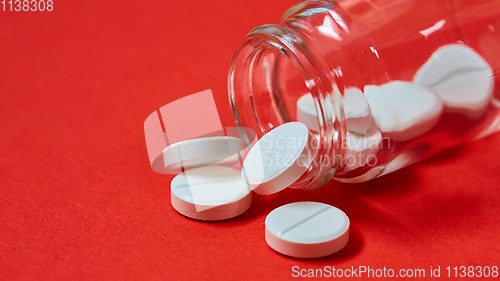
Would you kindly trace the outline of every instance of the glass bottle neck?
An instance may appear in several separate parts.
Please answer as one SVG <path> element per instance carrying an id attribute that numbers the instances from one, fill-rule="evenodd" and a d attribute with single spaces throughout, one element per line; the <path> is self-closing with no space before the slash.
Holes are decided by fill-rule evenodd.
<path id="1" fill-rule="evenodd" d="M 300 189 L 313 189 L 321 186 L 333 177 L 336 170 L 342 162 L 345 139 L 345 123 L 342 107 L 341 91 L 338 87 L 339 77 L 325 66 L 319 52 L 306 42 L 307 38 L 299 33 L 283 26 L 273 25 L 264 25 L 255 29 L 241 42 L 233 56 L 230 67 L 228 82 L 230 101 L 235 120 L 238 126 L 250 128 L 256 131 L 259 137 L 276 127 L 284 123 L 295 120 L 296 101 L 301 95 L 309 93 L 313 96 L 318 117 L 319 131 L 319 145 L 315 159 L 309 169 L 290 187 Z"/>

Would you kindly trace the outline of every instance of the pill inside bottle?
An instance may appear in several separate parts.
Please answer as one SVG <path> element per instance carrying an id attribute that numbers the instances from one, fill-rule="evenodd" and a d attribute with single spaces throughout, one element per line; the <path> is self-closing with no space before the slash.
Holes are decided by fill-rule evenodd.
<path id="1" fill-rule="evenodd" d="M 349 183 L 364 182 L 403 168 L 446 149 L 469 142 L 500 131 L 499 82 L 500 53 L 496 51 L 500 45 L 491 23 L 500 22 L 500 2 L 495 0 L 471 1 L 459 5 L 454 1 L 416 0 L 402 0 L 396 5 L 373 5 L 362 13 L 354 12 L 357 6 L 348 1 L 305 1 L 291 8 L 277 24 L 257 27 L 244 38 L 234 53 L 228 74 L 229 98 L 237 126 L 254 129 L 260 138 L 283 124 L 296 121 L 304 123 L 318 138 L 316 157 L 310 166 L 290 187 L 302 189 L 313 189 L 321 186 L 331 179 Z M 408 24 L 408 18 L 416 18 L 415 22 Z"/>

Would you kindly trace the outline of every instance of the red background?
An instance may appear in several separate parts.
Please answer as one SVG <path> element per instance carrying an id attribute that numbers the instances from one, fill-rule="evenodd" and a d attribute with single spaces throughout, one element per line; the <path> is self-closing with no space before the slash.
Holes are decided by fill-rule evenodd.
<path id="1" fill-rule="evenodd" d="M 112 280 L 127 279 L 146 280 L 213 279 L 218 280 L 283 279 L 292 277 L 292 265 L 304 268 L 367 266 L 374 268 L 424 268 L 428 277 L 430 266 L 441 266 L 442 276 L 447 266 L 499 266 L 500 209 L 499 134 L 443 153 L 413 166 L 364 184 L 349 185 L 332 182 L 316 191 L 289 190 L 267 197 L 255 195 L 252 208 L 240 217 L 226 221 L 209 223 L 186 219 L 170 206 L 169 176 L 154 173 L 150 168 L 144 139 L 143 122 L 150 113 L 162 106 L 181 97 L 207 89 L 212 89 L 224 127 L 234 125 L 227 101 L 226 75 L 230 58 L 237 44 L 252 28 L 265 23 L 275 23 L 286 9 L 297 2 L 258 0 L 247 2 L 188 1 L 55 1 L 53 12 L 0 12 L 0 279 L 11 280 L 61 279 Z M 334 205 L 344 210 L 351 220 L 351 241 L 344 250 L 330 257 L 312 261 L 287 258 L 269 248 L 264 241 L 264 218 L 271 210 L 284 204 L 303 200 L 314 200 Z"/>

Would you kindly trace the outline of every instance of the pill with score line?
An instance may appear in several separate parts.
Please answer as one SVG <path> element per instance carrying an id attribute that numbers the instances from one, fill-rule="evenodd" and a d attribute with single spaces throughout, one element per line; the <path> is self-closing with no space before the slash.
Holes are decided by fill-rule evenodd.
<path id="1" fill-rule="evenodd" d="M 168 146 L 164 149 L 163 154 L 165 166 L 164 170 L 170 174 L 176 174 L 181 173 L 183 169 L 186 170 L 207 165 L 216 163 L 221 165 L 230 166 L 239 163 L 241 155 L 240 154 L 245 148 L 244 143 L 241 139 L 234 137 L 218 136 L 220 137 L 209 137 L 192 139 L 179 142 Z"/>
<path id="2" fill-rule="evenodd" d="M 447 111 L 460 113 L 472 119 L 479 117 L 486 111 L 487 105 L 491 102 L 494 84 L 494 79 L 493 70 L 485 60 L 471 48 L 464 45 L 455 44 L 445 46 L 438 49 L 416 74 L 414 79 L 414 83 L 427 87 L 436 93 L 443 102 Z"/>
<path id="3" fill-rule="evenodd" d="M 243 213 L 251 206 L 252 200 L 252 193 L 247 184 L 242 178 L 239 170 L 227 167 L 215 165 L 209 165 L 188 170 L 176 176 L 171 183 L 171 203 L 175 210 L 188 217 L 200 220 L 212 221 L 228 219 L 239 215 Z"/>
<path id="4" fill-rule="evenodd" d="M 336 253 L 345 247 L 349 240 L 349 232 L 350 222 L 346 214 L 339 209 L 323 203 L 311 202 L 296 202 L 279 207 L 270 212 L 266 218 L 265 223 L 265 238 L 268 245 L 276 251 L 284 255 L 297 258 L 318 258 L 327 256 Z"/>

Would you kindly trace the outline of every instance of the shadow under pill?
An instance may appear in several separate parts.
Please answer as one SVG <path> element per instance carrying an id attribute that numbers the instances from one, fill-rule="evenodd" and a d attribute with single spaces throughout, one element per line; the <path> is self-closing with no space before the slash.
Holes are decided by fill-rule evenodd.
<path id="1" fill-rule="evenodd" d="M 285 258 L 292 261 L 300 261 L 306 263 L 313 263 L 317 265 L 332 265 L 332 262 L 337 262 L 346 261 L 350 260 L 354 258 L 360 253 L 364 246 L 364 240 L 360 232 L 356 226 L 350 226 L 349 233 L 349 241 L 343 249 L 338 252 L 328 256 L 319 258 L 309 259 L 296 258 L 283 255 L 271 249 L 275 254 Z"/>

